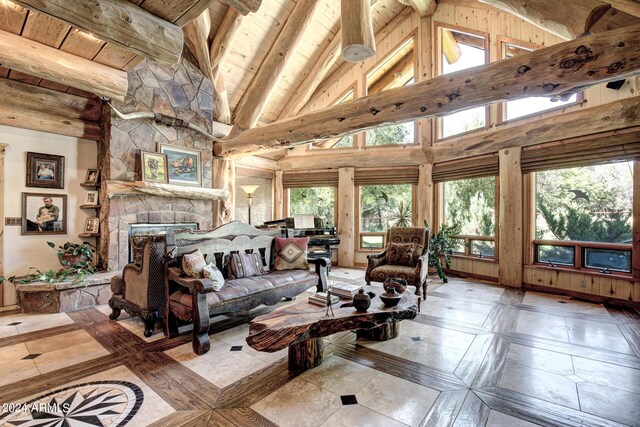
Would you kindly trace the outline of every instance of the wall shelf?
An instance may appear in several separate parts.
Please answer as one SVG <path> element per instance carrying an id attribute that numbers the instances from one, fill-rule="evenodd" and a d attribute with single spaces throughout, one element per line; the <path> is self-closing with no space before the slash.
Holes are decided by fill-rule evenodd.
<path id="1" fill-rule="evenodd" d="M 100 205 L 96 205 L 84 204 L 79 206 L 80 209 L 94 209 L 99 210 L 101 206 Z"/>
<path id="2" fill-rule="evenodd" d="M 77 236 L 82 238 L 91 237 L 99 237 L 100 235 L 100 233 L 81 233 Z"/>
<path id="3" fill-rule="evenodd" d="M 88 183 L 84 182 L 86 183 L 81 183 L 80 186 L 87 188 L 99 188 L 100 186 L 100 184 L 98 183 Z"/>
<path id="4" fill-rule="evenodd" d="M 181 198 L 195 200 L 227 200 L 229 196 L 228 190 L 224 189 L 215 189 L 199 187 L 182 186 L 162 183 L 154 183 L 139 181 L 119 181 L 111 180 L 106 182 L 107 196 L 109 198 L 122 195 L 139 195 L 144 194 L 168 198 Z"/>

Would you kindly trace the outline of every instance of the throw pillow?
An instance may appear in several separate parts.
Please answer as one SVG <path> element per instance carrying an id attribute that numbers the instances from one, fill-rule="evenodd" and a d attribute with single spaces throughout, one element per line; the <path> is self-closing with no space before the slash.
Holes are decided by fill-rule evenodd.
<path id="1" fill-rule="evenodd" d="M 234 253 L 229 255 L 227 266 L 227 277 L 230 279 L 235 279 L 247 277 L 251 277 L 266 274 L 267 272 L 259 253 Z"/>
<path id="2" fill-rule="evenodd" d="M 213 291 L 220 291 L 225 284 L 225 280 L 221 271 L 217 267 L 214 263 L 210 263 L 202 269 L 202 277 L 209 280 L 213 281 Z"/>
<path id="3" fill-rule="evenodd" d="M 387 264 L 390 265 L 413 267 L 415 266 L 415 243 L 391 243 L 389 249 L 387 256 Z"/>
<path id="4" fill-rule="evenodd" d="M 275 250 L 276 254 L 274 270 L 307 269 L 309 268 L 307 260 L 307 252 L 309 239 L 307 236 L 302 238 L 275 238 Z"/>
<path id="5" fill-rule="evenodd" d="M 206 266 L 206 262 L 204 256 L 199 248 L 197 250 L 189 254 L 185 254 L 182 258 L 182 269 L 189 277 L 198 278 L 202 277 L 201 273 L 202 269 Z"/>

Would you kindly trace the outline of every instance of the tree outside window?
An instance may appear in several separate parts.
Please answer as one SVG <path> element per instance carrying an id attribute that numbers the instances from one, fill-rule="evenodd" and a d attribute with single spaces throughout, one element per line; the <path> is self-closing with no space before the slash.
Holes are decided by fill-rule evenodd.
<path id="1" fill-rule="evenodd" d="M 306 214 L 313 215 L 318 218 L 323 218 L 327 227 L 334 227 L 335 187 L 315 187 L 313 188 L 295 188 L 289 190 L 289 209 L 290 215 L 299 214 Z"/>
<path id="2" fill-rule="evenodd" d="M 389 228 L 395 226 L 407 227 L 412 225 L 413 199 L 413 189 L 411 184 L 400 184 L 398 185 L 368 185 L 360 187 L 360 229 L 361 233 L 360 244 L 362 248 L 373 249 L 384 247 L 384 235 Z"/>

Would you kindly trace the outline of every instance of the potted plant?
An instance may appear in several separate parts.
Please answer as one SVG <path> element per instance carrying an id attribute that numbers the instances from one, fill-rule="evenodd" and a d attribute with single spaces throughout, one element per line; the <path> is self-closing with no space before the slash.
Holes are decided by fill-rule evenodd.
<path id="1" fill-rule="evenodd" d="M 58 247 L 57 254 L 59 261 L 63 267 L 82 266 L 89 264 L 93 261 L 93 255 L 95 251 L 95 247 L 88 242 L 84 242 L 81 244 L 67 242 L 63 245 Z M 55 249 L 55 244 L 52 242 L 47 242 L 48 246 Z"/>
<path id="2" fill-rule="evenodd" d="M 455 240 L 450 237 L 459 234 L 460 230 L 460 226 L 454 223 L 453 225 L 442 224 L 438 232 L 432 235 L 429 242 L 429 266 L 434 267 L 439 277 L 447 284 L 448 279 L 444 272 L 442 261 L 444 261 L 446 268 L 449 269 L 451 263 L 450 254 L 453 253 L 455 246 Z M 425 227 L 429 228 L 427 221 L 425 219 Z"/>

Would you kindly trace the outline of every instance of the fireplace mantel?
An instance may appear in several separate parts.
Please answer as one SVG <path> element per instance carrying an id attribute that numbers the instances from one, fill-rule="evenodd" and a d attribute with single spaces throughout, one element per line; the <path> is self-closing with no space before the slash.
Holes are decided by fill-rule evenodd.
<path id="1" fill-rule="evenodd" d="M 141 193 L 158 197 L 175 198 L 179 198 L 195 200 L 226 200 L 230 197 L 227 189 L 214 189 L 198 187 L 181 186 L 161 183 L 154 183 L 139 181 L 124 181 L 108 180 L 106 184 L 107 197 L 111 198 L 115 196 L 126 195 L 139 195 Z"/>

